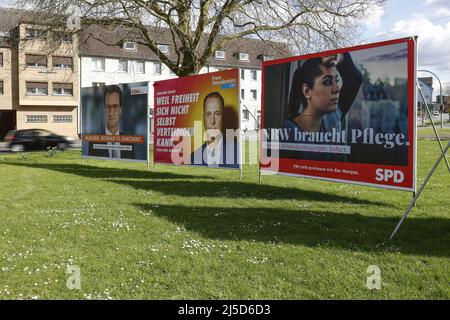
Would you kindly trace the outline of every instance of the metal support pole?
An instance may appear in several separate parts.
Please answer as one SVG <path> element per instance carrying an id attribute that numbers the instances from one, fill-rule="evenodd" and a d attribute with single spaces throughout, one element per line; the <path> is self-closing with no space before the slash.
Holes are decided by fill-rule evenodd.
<path id="1" fill-rule="evenodd" d="M 446 147 L 434 165 L 417 193 L 410 203 L 408 207 L 404 213 L 399 223 L 396 227 L 390 238 L 390 241 L 392 241 L 398 231 L 407 217 L 409 213 L 420 196 L 423 190 L 430 179 L 434 173 L 439 164 L 446 155 L 446 154 L 450 147 L 450 143 L 449 141 Z"/>
<path id="2" fill-rule="evenodd" d="M 426 109 L 430 118 L 431 123 L 436 136 L 440 147 L 442 152 L 444 152 L 444 148 L 441 141 L 440 137 L 436 128 L 434 122 L 432 118 L 432 115 L 429 108 L 424 96 L 423 92 L 420 87 L 418 83 L 418 82 L 416 83 L 423 100 L 424 100 L 426 108 Z M 450 165 L 447 158 L 444 153 L 444 158 L 449 172 L 450 174 Z"/>
<path id="3" fill-rule="evenodd" d="M 251 116 L 255 121 L 258 125 L 260 130 L 262 129 L 261 124 L 253 114 L 247 107 L 246 105 L 242 103 L 242 101 L 240 102 L 241 106 L 242 106 L 248 111 Z M 262 180 L 261 175 L 261 171 L 259 171 L 259 182 L 261 183 Z"/>
<path id="4" fill-rule="evenodd" d="M 258 125 L 261 130 L 261 124 L 253 114 L 242 102 L 241 100 L 241 105 L 245 108 L 256 122 Z"/>
<path id="5" fill-rule="evenodd" d="M 441 128 L 443 128 L 443 95 L 442 97 L 443 92 L 442 83 L 439 77 L 434 73 L 428 70 L 423 70 L 423 69 L 421 70 L 416 70 L 419 72 L 426 72 L 432 74 L 438 80 L 440 87 L 440 100 L 441 98 L 440 104 L 441 122 Z"/>

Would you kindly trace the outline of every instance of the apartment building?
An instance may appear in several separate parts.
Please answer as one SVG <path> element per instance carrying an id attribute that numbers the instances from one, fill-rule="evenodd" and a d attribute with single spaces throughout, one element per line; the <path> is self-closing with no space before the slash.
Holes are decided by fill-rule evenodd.
<path id="1" fill-rule="evenodd" d="M 0 139 L 4 137 L 8 131 L 16 127 L 16 112 L 14 107 L 17 106 L 17 101 L 13 99 L 14 95 L 13 94 L 13 54 L 12 31 L 15 27 L 14 21 L 6 17 L 0 19 Z"/>
<path id="2" fill-rule="evenodd" d="M 149 103 L 151 108 L 153 104 L 153 84 L 159 81 L 178 77 L 169 68 L 162 64 L 158 57 L 147 47 L 141 43 L 135 35 L 131 35 L 120 29 L 113 32 L 98 26 L 89 26 L 80 37 L 80 45 L 81 87 L 86 87 L 144 81 L 149 83 Z M 261 118 L 262 60 L 267 59 L 281 58 L 290 55 L 286 47 L 279 44 L 268 44 L 259 40 L 249 39 L 238 39 L 228 44 L 226 48 L 217 51 L 200 73 L 205 73 L 228 69 L 239 68 L 241 80 L 242 130 L 258 130 Z M 172 44 L 170 32 L 166 29 L 153 29 L 153 34 L 158 44 L 159 49 L 173 61 L 177 59 L 175 49 Z M 101 38 L 94 36 L 101 34 Z"/>
<path id="3" fill-rule="evenodd" d="M 178 77 L 150 50 L 143 43 L 142 39 L 121 28 L 109 29 L 99 25 L 92 25 L 83 29 L 79 35 L 73 35 L 46 25 L 32 13 L 9 9 L 0 9 L 0 140 L 11 129 L 43 128 L 65 136 L 77 137 L 81 131 L 80 102 L 80 87 L 149 81 L 149 105 L 153 106 L 153 86 L 154 82 Z M 285 57 L 290 54 L 286 46 L 253 39 L 237 39 L 215 53 L 200 73 L 205 73 L 234 68 L 239 68 L 241 78 L 242 130 L 258 130 L 261 114 L 262 60 Z M 177 57 L 172 41 L 170 30 L 161 28 L 150 29 L 161 51 L 167 54 L 172 61 L 176 61 Z"/>
<path id="4" fill-rule="evenodd" d="M 0 12 L 0 19 L 7 18 L 10 24 L 1 26 L 4 42 L 10 46 L 2 49 L 4 67 L 0 69 L 0 83 L 3 83 L 3 94 L 0 99 L 1 125 L 2 131 L 0 135 L 4 136 L 4 132 L 13 129 L 46 129 L 65 136 L 76 137 L 78 132 L 78 119 L 77 112 L 79 100 L 78 40 L 76 35 L 69 34 L 63 30 L 58 30 L 37 23 L 36 17 L 31 14 L 3 8 Z"/>

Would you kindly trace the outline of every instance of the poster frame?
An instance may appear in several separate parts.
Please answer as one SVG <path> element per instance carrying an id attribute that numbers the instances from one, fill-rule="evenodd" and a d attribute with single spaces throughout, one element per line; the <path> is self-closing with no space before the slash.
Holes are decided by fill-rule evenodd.
<path id="1" fill-rule="evenodd" d="M 408 91 L 408 111 L 413 110 L 412 114 L 409 116 L 414 118 L 409 120 L 408 125 L 408 129 L 412 130 L 413 141 L 410 146 L 413 147 L 412 164 L 407 166 L 412 168 L 412 178 L 411 187 L 401 187 L 393 185 L 381 184 L 351 180 L 330 178 L 319 176 L 298 174 L 292 173 L 268 170 L 264 170 L 260 159 L 259 172 L 260 177 L 264 175 L 278 175 L 334 182 L 379 188 L 411 192 L 417 193 L 417 123 L 416 119 L 417 115 L 417 86 L 416 88 L 418 52 L 417 36 L 411 36 L 402 38 L 342 48 L 303 55 L 299 55 L 286 58 L 264 61 L 262 65 L 262 78 L 261 121 L 262 127 L 260 133 L 260 147 L 259 154 L 261 160 L 263 149 L 262 145 L 263 137 L 263 132 L 265 128 L 265 73 L 266 67 L 319 57 L 385 46 L 402 43 L 406 43 L 408 48 L 408 56 L 407 71 L 408 79 L 407 83 Z"/>
<path id="2" fill-rule="evenodd" d="M 121 85 L 126 85 L 138 83 L 146 83 L 148 88 L 147 95 L 147 134 L 146 132 L 147 138 L 147 160 L 125 159 L 127 158 L 121 159 L 117 159 L 106 157 L 101 157 L 87 156 L 83 155 L 83 117 L 82 98 L 81 89 L 91 88 L 93 87 L 80 87 L 80 115 L 81 117 L 80 122 L 80 126 L 81 130 L 80 134 L 82 150 L 81 157 L 82 161 L 90 159 L 97 160 L 102 160 L 118 162 L 142 163 L 149 165 L 150 163 L 149 141 L 150 137 L 149 131 L 150 129 L 149 125 L 150 125 L 148 114 L 149 104 L 149 81 L 139 81 L 137 82 L 126 83 L 110 84 L 104 86 Z"/>
<path id="3" fill-rule="evenodd" d="M 204 166 L 192 164 L 176 164 L 164 162 L 160 162 L 156 161 L 155 156 L 156 153 L 155 150 L 157 136 L 154 132 L 153 139 L 154 146 L 153 151 L 153 161 L 156 172 L 156 165 L 160 165 L 180 167 L 193 167 L 200 168 L 221 170 L 236 171 L 241 171 L 241 179 L 242 177 L 243 168 L 242 159 L 242 132 L 241 127 L 242 123 L 241 104 L 240 95 L 241 85 L 239 68 L 232 68 L 230 69 L 217 71 L 200 74 L 193 75 L 185 77 L 169 79 L 165 80 L 155 81 L 153 85 L 154 89 L 154 94 L 153 99 L 156 100 L 156 86 L 160 84 L 165 82 L 172 81 L 180 79 L 185 79 L 189 77 L 202 76 L 215 74 L 220 73 L 223 71 L 237 70 L 237 75 L 238 99 L 238 110 L 239 136 L 238 151 L 239 167 L 235 168 Z M 153 118 L 153 127 L 156 133 L 156 115 Z M 154 111 L 156 106 L 155 102 L 153 102 L 154 106 Z"/>

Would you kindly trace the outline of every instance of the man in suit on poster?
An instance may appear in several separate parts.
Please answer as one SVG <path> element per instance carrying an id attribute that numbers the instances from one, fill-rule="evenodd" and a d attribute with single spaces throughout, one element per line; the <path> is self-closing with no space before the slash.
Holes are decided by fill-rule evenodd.
<path id="1" fill-rule="evenodd" d="M 236 138 L 231 141 L 227 141 L 223 126 L 223 119 L 225 104 L 224 100 L 221 94 L 217 92 L 212 92 L 205 97 L 203 108 L 203 120 L 206 131 L 207 142 L 191 154 L 191 164 L 205 166 L 223 168 L 239 168 L 238 159 L 238 144 Z"/>
<path id="2" fill-rule="evenodd" d="M 122 112 L 123 100 L 123 94 L 121 88 L 115 85 L 105 87 L 104 99 L 105 103 L 105 129 L 103 134 L 107 135 L 120 136 L 124 134 L 120 130 L 120 117 Z M 135 159 L 134 144 L 122 144 L 115 142 L 101 143 L 89 142 L 89 157 L 96 157 L 116 159 Z"/>

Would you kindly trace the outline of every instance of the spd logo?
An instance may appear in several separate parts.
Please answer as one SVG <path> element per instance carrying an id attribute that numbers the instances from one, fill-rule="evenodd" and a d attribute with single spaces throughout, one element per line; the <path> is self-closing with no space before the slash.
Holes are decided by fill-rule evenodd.
<path id="1" fill-rule="evenodd" d="M 376 176 L 375 180 L 381 182 L 393 182 L 399 184 L 399 183 L 403 183 L 405 179 L 403 171 L 387 169 L 381 169 L 381 168 L 376 170 Z"/>

